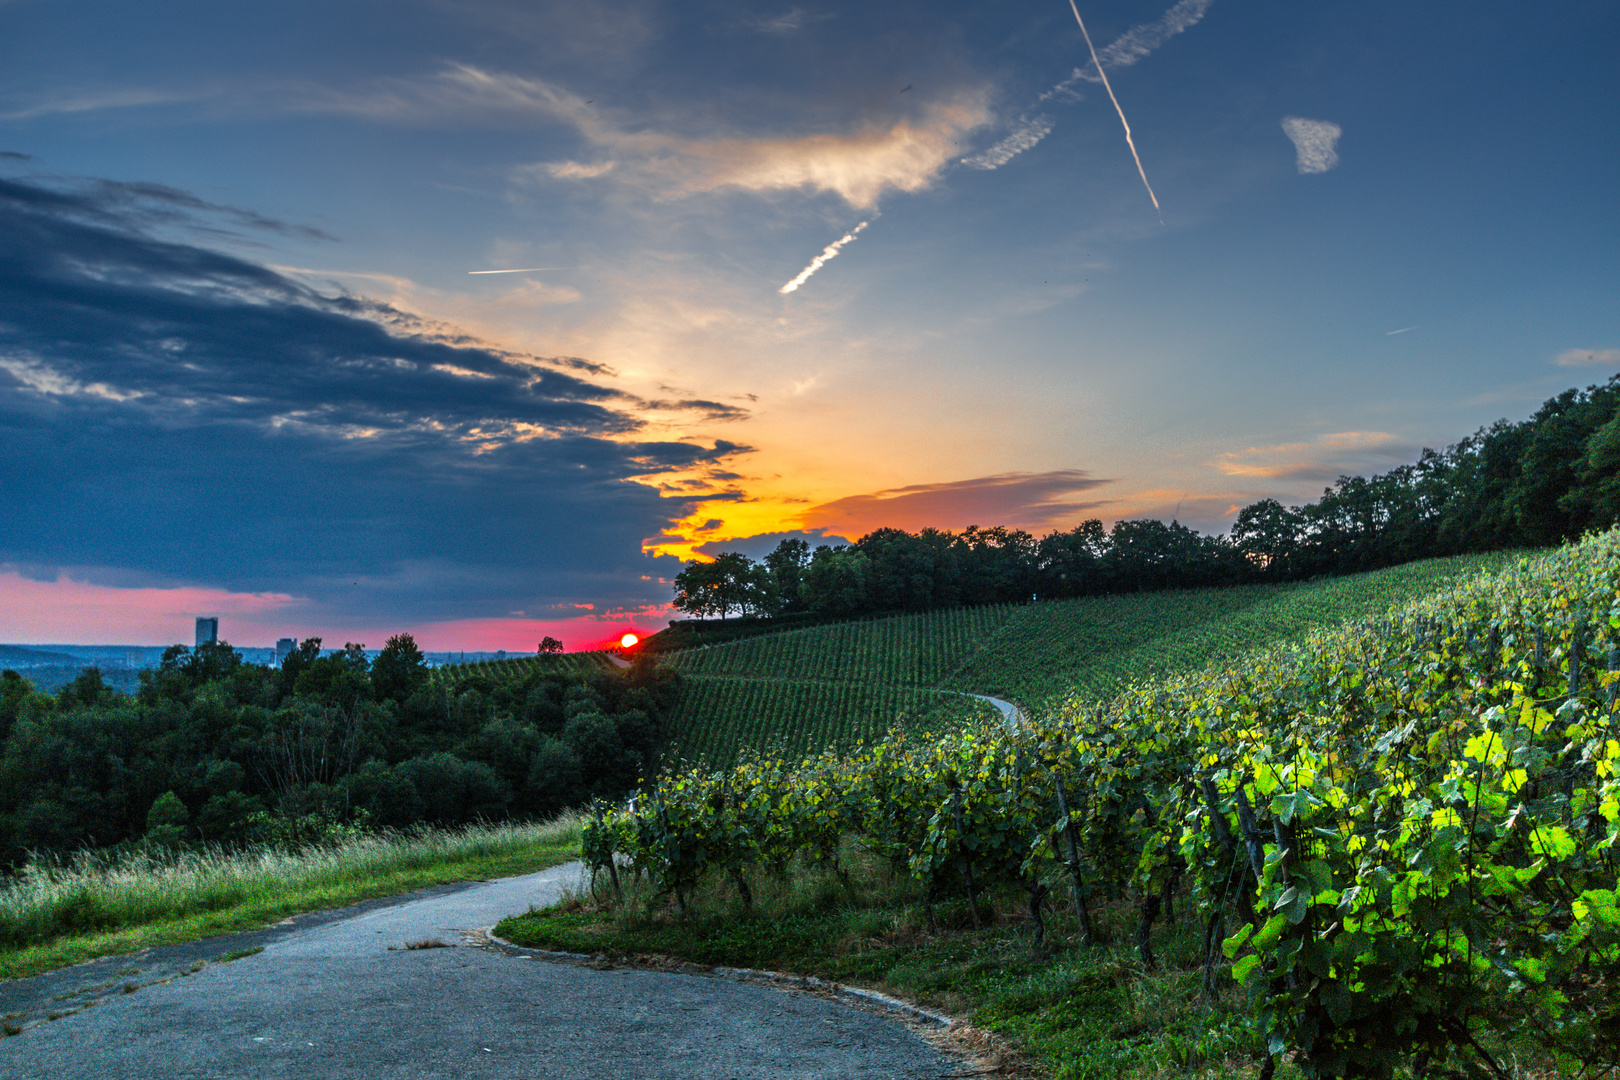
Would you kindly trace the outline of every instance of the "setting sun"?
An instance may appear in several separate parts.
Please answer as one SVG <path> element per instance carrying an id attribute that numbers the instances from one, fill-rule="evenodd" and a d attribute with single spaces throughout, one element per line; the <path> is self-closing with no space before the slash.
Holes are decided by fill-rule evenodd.
<path id="1" fill-rule="evenodd" d="M 627 649 L 636 645 L 639 641 L 638 635 L 631 633 L 626 633 L 620 640 L 620 646 Z"/>

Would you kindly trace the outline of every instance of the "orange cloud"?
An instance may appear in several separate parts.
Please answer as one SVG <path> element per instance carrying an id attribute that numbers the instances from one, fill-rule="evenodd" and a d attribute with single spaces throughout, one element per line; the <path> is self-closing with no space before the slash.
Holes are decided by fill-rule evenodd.
<path id="1" fill-rule="evenodd" d="M 1039 473 L 1009 473 L 960 481 L 913 485 L 843 498 L 799 512 L 798 523 L 804 529 L 823 529 L 855 538 L 880 527 L 892 527 L 914 532 L 927 527 L 956 530 L 972 525 L 1007 525 L 1035 530 L 1052 528 L 1076 519 L 1082 512 L 1107 504 L 1110 500 L 1078 501 L 1073 497 L 1113 481 L 1090 477 L 1084 470 L 1070 469 Z"/>

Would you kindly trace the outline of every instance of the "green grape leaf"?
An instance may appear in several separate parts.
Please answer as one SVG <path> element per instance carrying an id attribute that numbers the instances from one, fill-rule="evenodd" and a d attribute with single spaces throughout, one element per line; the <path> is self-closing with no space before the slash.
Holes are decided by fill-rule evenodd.
<path id="1" fill-rule="evenodd" d="M 1252 924 L 1245 923 L 1231 936 L 1223 940 L 1222 947 L 1224 953 L 1228 959 L 1233 958 L 1253 933 L 1253 928 Z"/>

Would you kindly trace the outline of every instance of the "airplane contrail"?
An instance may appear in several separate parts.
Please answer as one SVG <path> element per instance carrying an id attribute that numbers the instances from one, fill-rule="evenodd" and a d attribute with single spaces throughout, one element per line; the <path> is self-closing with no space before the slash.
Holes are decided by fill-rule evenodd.
<path id="1" fill-rule="evenodd" d="M 807 267 L 794 278 L 779 289 L 780 294 L 786 295 L 795 291 L 827 262 L 838 254 L 841 248 L 854 239 L 856 235 L 868 226 L 869 221 L 863 221 L 837 241 L 827 246 L 822 253 L 814 258 Z"/>
<path id="2" fill-rule="evenodd" d="M 1404 333 L 1417 328 L 1415 325 L 1393 331 L 1387 332 L 1385 336 L 1391 336 Z"/>
<path id="3" fill-rule="evenodd" d="M 1128 123 L 1108 80 L 1104 68 L 1098 59 L 1097 54 L 1078 10 L 1075 0 L 1069 0 L 1091 55 L 1093 63 L 1109 96 L 1115 107 L 1123 126 L 1127 143 L 1137 166 L 1145 187 L 1156 210 L 1162 212 L 1160 206 L 1146 177 L 1136 149 Z"/>
<path id="4" fill-rule="evenodd" d="M 567 270 L 576 268 L 558 267 L 549 267 L 547 268 L 526 268 L 483 270 L 467 271 L 471 275 L 515 273 L 521 273 L 556 270 Z"/>

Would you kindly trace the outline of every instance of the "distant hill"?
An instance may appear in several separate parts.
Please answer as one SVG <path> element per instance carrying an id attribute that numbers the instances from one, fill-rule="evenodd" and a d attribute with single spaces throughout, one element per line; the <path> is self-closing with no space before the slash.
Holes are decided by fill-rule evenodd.
<path id="1" fill-rule="evenodd" d="M 68 654 L 35 649 L 14 645 L 0 644 L 0 667 L 22 670 L 35 667 L 82 666 L 83 660 Z"/>

